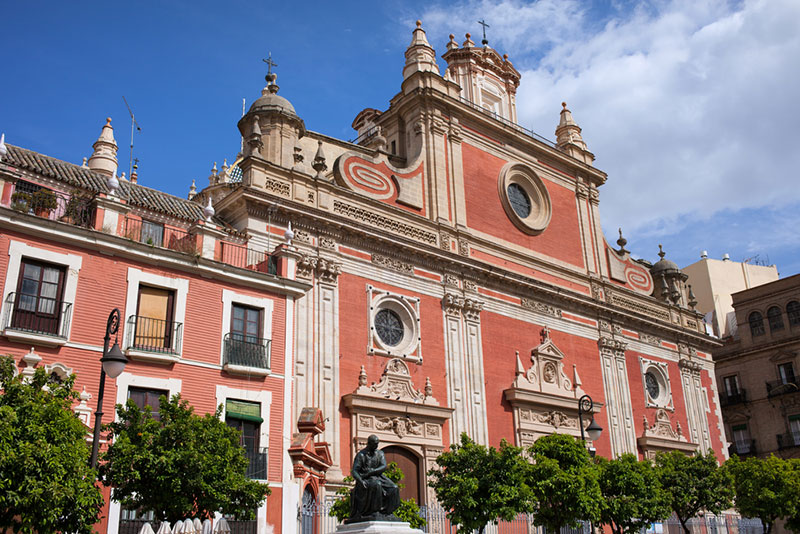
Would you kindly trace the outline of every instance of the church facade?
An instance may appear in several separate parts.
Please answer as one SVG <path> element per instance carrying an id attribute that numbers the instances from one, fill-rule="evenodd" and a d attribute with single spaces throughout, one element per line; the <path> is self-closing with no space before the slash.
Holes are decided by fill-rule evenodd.
<path id="1" fill-rule="evenodd" d="M 207 391 L 230 391 L 231 409 L 247 422 L 248 401 L 268 405 L 269 480 L 274 489 L 257 527 L 295 532 L 301 505 L 326 501 L 342 484 L 356 452 L 376 433 L 389 460 L 397 461 L 406 475 L 405 495 L 427 505 L 435 501 L 424 480 L 436 457 L 464 432 L 481 444 L 497 446 L 502 439 L 523 446 L 552 431 L 582 436 L 578 402 L 587 395 L 594 402 L 582 419 L 584 427 L 593 418 L 604 432 L 586 445 L 604 457 L 630 452 L 646 458 L 664 450 L 711 451 L 725 459 L 727 446 L 710 351 L 719 344 L 707 336 L 685 276 L 665 255 L 653 265 L 632 258 L 621 235 L 616 249 L 605 240 L 600 223 L 598 189 L 606 181 L 565 103 L 561 108 L 553 143 L 516 124 L 516 92 L 521 76 L 507 57 L 468 38 L 461 45 L 451 36 L 443 56 L 447 66 L 443 73 L 419 22 L 406 52 L 402 85 L 385 110 L 365 109 L 352 122 L 359 135 L 354 143 L 311 132 L 270 74 L 261 95 L 238 123 L 244 148 L 234 165 L 212 173 L 207 187 L 190 193 L 190 202 L 154 192 L 150 205 L 136 204 L 138 187 L 126 181 L 119 187 L 130 194 L 114 196 L 101 142 L 84 174 L 97 177 L 93 207 L 100 210 L 87 234 L 119 231 L 131 211 L 147 222 L 163 202 L 174 203 L 173 212 L 158 215 L 195 236 L 195 266 L 181 264 L 180 252 L 140 240 L 125 257 L 161 269 L 160 254 L 189 278 L 183 344 L 196 344 L 181 356 L 200 364 L 140 357 L 141 374 L 168 381 L 200 373 Z M 28 150 L 11 147 L 0 168 L 5 181 L 2 213 L 8 214 L 21 174 L 39 186 L 54 188 L 75 170 L 65 168 L 50 176 L 30 170 Z M 225 344 L 235 329 L 245 340 L 270 338 L 274 363 L 269 371 L 225 363 Z M 3 225 L 14 224 L 20 243 L 32 238 L 32 214 L 4 215 Z M 29 344 L 4 323 L 4 342 L 23 358 Z M 221 397 L 195 391 L 184 395 L 210 411 Z M 128 287 L 125 316 L 139 317 L 142 304 Z M 18 275 L 5 274 L 4 298 L 18 289 Z M 72 330 L 84 328 L 89 320 L 75 305 Z M 222 303 L 210 320 L 202 303 L 206 297 Z M 150 284 L 182 294 L 182 286 L 154 279 Z M 84 383 L 100 371 L 93 359 Z M 236 246 L 245 248 L 247 258 L 236 261 Z M 87 242 L 71 240 L 62 254 Z M 199 272 L 205 261 L 220 273 Z M 146 302 L 169 298 L 154 292 Z M 2 272 L 11 273 L 5 251 Z"/>

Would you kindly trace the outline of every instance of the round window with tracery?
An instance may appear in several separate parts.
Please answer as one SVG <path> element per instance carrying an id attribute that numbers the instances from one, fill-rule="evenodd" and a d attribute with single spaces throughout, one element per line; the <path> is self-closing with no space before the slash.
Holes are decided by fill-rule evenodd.
<path id="1" fill-rule="evenodd" d="M 647 372 L 645 375 L 646 385 L 647 391 L 651 399 L 655 400 L 659 398 L 660 391 L 660 387 L 657 379 L 652 372 Z"/>
<path id="2" fill-rule="evenodd" d="M 375 328 L 379 337 L 386 345 L 394 347 L 398 345 L 403 340 L 404 334 L 404 328 L 402 320 L 396 312 L 390 309 L 386 308 L 379 311 L 375 316 Z"/>
<path id="3" fill-rule="evenodd" d="M 523 232 L 530 235 L 538 235 L 546 229 L 550 221 L 552 213 L 550 196 L 543 180 L 529 167 L 520 163 L 508 163 L 501 170 L 498 180 L 498 191 L 502 205 L 512 223 Z"/>
<path id="4" fill-rule="evenodd" d="M 520 185 L 516 183 L 512 183 L 508 185 L 507 192 L 510 203 L 515 213 L 522 218 L 527 218 L 531 211 L 531 203 L 528 196 Z"/>

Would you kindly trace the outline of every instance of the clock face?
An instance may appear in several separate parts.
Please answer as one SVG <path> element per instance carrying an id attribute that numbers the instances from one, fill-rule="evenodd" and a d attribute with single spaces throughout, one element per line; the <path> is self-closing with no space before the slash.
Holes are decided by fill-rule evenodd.
<path id="1" fill-rule="evenodd" d="M 377 333 L 383 343 L 393 347 L 398 345 L 402 340 L 404 336 L 404 326 L 398 314 L 392 310 L 388 309 L 381 309 L 375 316 L 374 322 Z"/>
<path id="2" fill-rule="evenodd" d="M 654 400 L 658 399 L 660 391 L 660 386 L 655 376 L 651 372 L 645 373 L 645 383 L 647 391 L 651 399 Z"/>

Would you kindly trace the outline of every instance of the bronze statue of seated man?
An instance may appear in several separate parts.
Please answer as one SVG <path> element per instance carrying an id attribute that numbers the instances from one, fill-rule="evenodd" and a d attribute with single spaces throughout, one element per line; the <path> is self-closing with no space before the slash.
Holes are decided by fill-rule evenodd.
<path id="1" fill-rule="evenodd" d="M 367 446 L 356 454 L 352 468 L 352 475 L 356 482 L 355 486 L 351 493 L 351 514 L 346 523 L 351 523 L 367 521 L 400 521 L 393 513 L 400 505 L 399 487 L 384 475 L 387 465 L 384 453 L 378 449 L 379 439 L 375 434 L 368 437 Z"/>

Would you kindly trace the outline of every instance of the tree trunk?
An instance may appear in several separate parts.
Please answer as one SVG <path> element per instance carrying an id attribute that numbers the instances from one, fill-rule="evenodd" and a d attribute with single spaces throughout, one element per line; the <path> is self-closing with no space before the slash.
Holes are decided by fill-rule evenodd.
<path id="1" fill-rule="evenodd" d="M 691 532 L 687 525 L 688 519 L 684 519 L 680 517 L 678 517 L 678 518 L 683 529 L 685 534 L 691 534 Z"/>
<path id="2" fill-rule="evenodd" d="M 770 534 L 773 524 L 774 523 L 770 522 L 769 523 L 762 519 L 761 521 L 764 529 L 764 534 Z"/>

